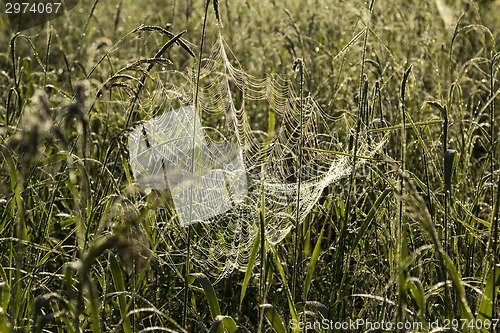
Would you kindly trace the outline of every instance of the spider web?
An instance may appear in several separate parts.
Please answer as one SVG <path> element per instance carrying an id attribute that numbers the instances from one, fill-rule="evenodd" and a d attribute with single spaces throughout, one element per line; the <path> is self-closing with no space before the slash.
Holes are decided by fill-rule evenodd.
<path id="1" fill-rule="evenodd" d="M 145 188 L 164 189 L 169 188 L 181 223 L 184 226 L 203 221 L 225 212 L 235 205 L 241 203 L 247 192 L 247 184 L 241 151 L 237 145 L 227 141 L 207 143 L 200 121 L 196 115 L 194 106 L 187 106 L 165 113 L 150 120 L 135 129 L 129 137 L 130 162 L 137 185 Z"/>
<path id="2" fill-rule="evenodd" d="M 186 233 L 178 229 L 190 225 L 192 229 L 191 261 L 207 274 L 219 279 L 226 277 L 234 271 L 246 269 L 258 233 L 261 216 L 265 217 L 265 240 L 267 245 L 280 243 L 297 223 L 301 223 L 314 208 L 327 187 L 338 182 L 352 172 L 352 158 L 344 154 L 332 154 L 331 151 L 341 149 L 343 143 L 331 132 L 334 122 L 309 96 L 301 100 L 294 88 L 293 77 L 274 76 L 263 79 L 255 78 L 232 64 L 223 40 L 220 34 L 209 56 L 203 59 L 199 82 L 198 111 L 194 106 L 194 84 L 197 72 L 188 70 L 187 74 L 173 72 L 168 74 L 180 76 L 185 83 L 178 85 L 179 80 L 161 80 L 152 100 L 159 115 L 138 125 L 129 136 L 130 163 L 136 182 L 136 186 L 161 190 L 169 188 L 180 224 L 176 223 L 165 223 L 166 227 L 186 240 Z M 358 155 L 372 156 L 382 146 L 382 140 L 368 142 L 361 132 Z M 174 243 L 169 256 L 185 259 L 186 249 Z M 165 110 L 173 99 L 180 107 Z"/>

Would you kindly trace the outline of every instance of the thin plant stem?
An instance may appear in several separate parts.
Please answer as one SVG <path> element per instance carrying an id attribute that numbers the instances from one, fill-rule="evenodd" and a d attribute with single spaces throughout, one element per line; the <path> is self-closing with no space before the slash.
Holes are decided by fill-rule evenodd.
<path id="1" fill-rule="evenodd" d="M 491 274 L 495 280 L 496 278 L 496 273 L 497 267 L 496 267 L 498 252 L 497 243 L 498 245 L 498 220 L 500 200 L 500 177 L 497 186 L 497 191 L 495 203 L 494 208 L 492 226 L 491 230 L 492 252 L 492 263 L 493 265 Z M 495 315 L 496 309 L 494 305 L 496 297 L 497 296 L 496 287 L 494 287 L 491 295 L 487 295 L 492 301 L 492 318 L 499 318 Z M 492 327 L 490 332 L 494 332 L 496 328 Z"/>
<path id="2" fill-rule="evenodd" d="M 448 253 L 448 216 L 448 212 L 449 190 L 446 184 L 444 184 L 444 202 L 443 229 L 443 242 L 444 252 Z M 444 106 L 442 109 L 443 115 L 443 161 L 445 157 L 447 152 L 448 138 L 448 107 Z M 445 301 L 445 309 L 446 313 L 450 313 L 450 304 L 452 303 L 451 296 L 451 292 L 449 287 L 447 283 L 445 283 L 445 294 L 449 301 Z M 445 282 L 448 278 L 448 271 L 444 269 L 444 276 Z M 445 163 L 443 163 L 443 173 L 444 175 Z"/>
<path id="3" fill-rule="evenodd" d="M 294 68 L 298 68 L 300 77 L 300 83 L 299 119 L 299 133 L 298 156 L 298 170 L 296 206 L 295 227 L 294 256 L 294 261 L 292 281 L 292 295 L 295 302 L 297 283 L 297 278 L 299 262 L 298 254 L 299 240 L 299 236 L 300 232 L 299 228 L 300 224 L 300 194 L 302 179 L 303 155 L 303 138 L 304 116 L 303 84 L 303 60 L 300 58 L 294 62 Z"/>
<path id="4" fill-rule="evenodd" d="M 447 253 L 448 251 L 448 214 L 448 198 L 446 186 L 445 185 L 444 202 L 444 207 L 443 226 L 444 248 Z M 446 154 L 448 141 L 448 115 L 447 108 L 446 105 L 443 109 L 443 159 Z M 444 171 L 444 165 L 443 168 Z"/>
<path id="5" fill-rule="evenodd" d="M 495 90 L 495 66 L 498 54 L 493 56 L 490 62 L 490 96 L 491 102 L 489 106 L 490 110 L 490 157 L 490 172 L 492 179 L 492 184 L 494 181 L 494 162 L 495 156 L 494 152 L 495 144 L 495 139 L 494 135 L 495 131 L 495 116 L 494 112 L 495 108 L 495 100 L 494 96 Z M 492 273 L 493 279 L 496 279 L 497 248 L 498 232 L 498 215 L 500 196 L 500 178 L 497 187 L 497 194 L 496 201 L 494 205 L 494 210 L 493 223 L 491 229 L 491 235 L 490 237 L 492 245 Z M 496 288 L 494 287 L 492 291 L 491 299 L 494 304 L 496 297 Z M 494 305 L 492 309 L 492 318 L 496 318 L 495 315 L 496 310 Z M 495 328 L 491 328 L 492 333 Z M 493 195 L 491 197 L 493 201 Z"/>
<path id="6" fill-rule="evenodd" d="M 265 212 L 266 214 L 265 205 L 264 178 L 264 169 L 261 172 L 261 198 L 260 221 L 260 230 L 259 234 L 260 238 L 260 277 L 259 282 L 260 286 L 259 295 L 259 300 L 260 304 L 266 304 L 266 296 L 265 294 L 266 290 L 265 285 L 266 281 L 265 274 Z M 258 332 L 262 331 L 264 315 L 264 309 L 259 306 L 259 315 Z"/>
<path id="7" fill-rule="evenodd" d="M 210 0 L 207 0 L 205 7 L 204 17 L 201 40 L 199 56 L 194 99 L 194 106 L 195 112 L 193 122 L 192 142 L 193 154 L 190 167 L 191 174 L 194 174 L 195 164 L 195 150 L 197 125 L 196 118 L 198 114 L 199 105 L 198 104 L 201 69 L 201 59 L 202 59 L 204 43 L 205 39 L 206 25 Z M 186 259 L 184 276 L 185 280 L 184 300 L 183 309 L 183 327 L 187 329 L 187 305 L 189 301 L 189 286 L 188 279 L 190 272 L 190 265 L 192 230 L 191 224 L 187 226 L 188 231 L 187 240 Z M 192 219 L 193 189 L 192 185 L 189 194 L 190 192 L 190 217 L 189 222 L 191 223 Z"/>
<path id="8" fill-rule="evenodd" d="M 404 202 L 403 198 L 404 190 L 404 180 L 406 168 L 406 105 L 405 96 L 407 80 L 412 68 L 411 64 L 410 67 L 404 72 L 401 88 L 400 104 L 401 114 L 401 122 L 402 126 L 401 133 L 401 156 L 400 167 L 401 171 L 399 195 L 400 195 L 398 223 L 396 230 L 396 260 L 399 264 L 401 262 L 406 258 L 402 258 L 403 250 L 405 239 L 406 230 L 404 227 Z M 404 321 L 404 305 L 405 301 L 401 292 L 398 291 L 398 300 L 397 315 L 396 319 L 398 323 Z M 398 274 L 405 274 L 403 271 Z M 398 279 L 399 282 L 402 279 Z M 399 287 L 400 291 L 401 287 Z"/>

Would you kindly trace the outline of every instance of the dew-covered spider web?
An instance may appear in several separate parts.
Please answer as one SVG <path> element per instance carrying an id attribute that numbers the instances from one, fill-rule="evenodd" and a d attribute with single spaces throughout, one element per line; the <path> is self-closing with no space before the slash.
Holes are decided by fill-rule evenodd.
<path id="1" fill-rule="evenodd" d="M 200 121 L 196 115 L 194 106 L 187 106 L 165 113 L 152 119 L 137 127 L 129 136 L 129 143 L 132 169 L 138 186 L 157 189 L 169 189 L 182 226 L 204 221 L 221 214 L 242 202 L 247 194 L 247 184 L 242 152 L 238 145 L 226 140 L 209 143 L 205 137 Z"/>
<path id="2" fill-rule="evenodd" d="M 165 72 L 151 98 L 154 114 L 137 125 L 129 136 L 130 163 L 136 186 L 170 192 L 175 212 L 174 223 L 166 223 L 164 232 L 179 235 L 186 241 L 187 233 L 182 230 L 186 225 L 192 228 L 191 259 L 203 272 L 218 279 L 225 277 L 235 270 L 244 270 L 249 262 L 251 252 L 255 243 L 262 217 L 264 217 L 266 244 L 277 244 L 314 209 L 327 187 L 338 182 L 352 172 L 352 157 L 347 154 L 336 154 L 331 152 L 345 150 L 345 138 L 339 138 L 335 131 L 339 121 L 331 118 L 309 97 L 300 98 L 299 74 L 288 76 L 275 76 L 259 79 L 244 72 L 226 49 L 223 39 L 219 36 L 209 55 L 202 60 L 199 83 L 198 109 L 195 105 L 197 71 L 189 70 L 185 73 Z M 372 156 L 382 143 L 369 144 L 360 132 L 358 155 Z M 186 254 L 185 244 L 172 244 L 169 255 L 181 261 Z M 176 76 L 175 80 L 168 80 L 169 75 Z M 343 120 L 341 126 L 349 126 Z"/>

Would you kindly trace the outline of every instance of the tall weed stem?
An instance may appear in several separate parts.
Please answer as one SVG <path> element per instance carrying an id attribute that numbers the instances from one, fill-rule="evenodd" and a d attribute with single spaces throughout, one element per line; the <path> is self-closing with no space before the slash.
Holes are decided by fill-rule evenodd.
<path id="1" fill-rule="evenodd" d="M 299 244 L 301 244 L 301 237 L 299 237 L 301 233 L 299 229 L 300 223 L 300 193 L 302 182 L 303 154 L 303 148 L 304 140 L 303 136 L 304 124 L 304 109 L 303 86 L 303 81 L 304 77 L 303 72 L 303 60 L 299 57 L 294 63 L 294 69 L 299 71 L 300 80 L 299 95 L 299 132 L 298 155 L 298 163 L 297 186 L 296 206 L 295 227 L 294 256 L 294 261 L 292 281 L 292 294 L 294 301 L 296 300 L 297 278 L 300 261 L 298 257 L 299 248 Z"/>
<path id="2" fill-rule="evenodd" d="M 192 143 L 193 153 L 190 168 L 192 174 L 194 173 L 195 163 L 195 151 L 197 124 L 196 118 L 199 111 L 198 99 L 199 95 L 200 79 L 201 73 L 203 50 L 205 39 L 206 25 L 210 0 L 206 0 L 202 33 L 198 63 L 194 101 L 195 115 L 193 121 Z M 182 318 L 183 327 L 187 329 L 187 308 L 189 300 L 189 286 L 188 279 L 190 272 L 190 264 L 192 231 L 192 227 L 190 225 L 186 227 L 188 228 L 187 242 L 185 270 L 184 274 L 185 280 L 185 284 L 183 308 L 183 320 Z M 190 195 L 190 221 L 192 221 L 193 188 L 191 186 Z"/>

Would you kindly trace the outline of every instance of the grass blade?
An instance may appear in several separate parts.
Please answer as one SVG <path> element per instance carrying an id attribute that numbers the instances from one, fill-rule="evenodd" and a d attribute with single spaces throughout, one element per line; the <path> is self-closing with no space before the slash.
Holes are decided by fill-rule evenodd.
<path id="1" fill-rule="evenodd" d="M 10 298 L 10 289 L 6 282 L 1 282 L 0 285 L 0 332 L 10 332 L 7 315 L 6 316 L 5 310 L 8 306 Z M 0 276 L 2 280 L 6 281 L 6 275 L 4 270 L 2 266 L 0 266 Z"/>
<path id="2" fill-rule="evenodd" d="M 421 281 L 417 278 L 412 277 L 407 280 L 407 288 L 410 292 L 417 305 L 419 312 L 420 316 L 423 320 L 425 313 L 425 294 L 422 285 Z"/>
<path id="3" fill-rule="evenodd" d="M 119 266 L 115 256 L 111 254 L 110 259 L 110 263 L 112 276 L 115 288 L 117 291 L 122 292 L 126 291 L 125 286 L 124 279 L 121 268 Z M 132 333 L 131 322 L 130 324 L 130 319 L 127 315 L 128 309 L 128 305 L 124 294 L 119 294 L 118 298 L 120 310 L 120 314 L 122 318 L 122 323 L 123 329 L 125 333 Z"/>
<path id="4" fill-rule="evenodd" d="M 477 316 L 477 320 L 484 322 L 487 320 L 493 320 L 493 312 L 494 308 L 493 303 L 491 297 L 493 295 L 497 295 L 500 284 L 500 266 L 495 269 L 491 269 L 486 285 L 484 289 L 482 299 L 479 308 Z M 493 276 L 493 272 L 495 272 L 497 276 Z M 482 330 L 485 332 L 488 330 Z"/>
<path id="5" fill-rule="evenodd" d="M 287 297 L 290 313 L 292 320 L 297 321 L 297 312 L 295 308 L 295 304 L 293 302 L 293 298 L 286 278 L 286 274 L 278 254 L 275 247 L 272 247 L 273 252 L 276 265 L 277 268 L 283 283 L 283 288 L 285 291 Z"/>
<path id="6" fill-rule="evenodd" d="M 250 257 L 243 281 L 242 286 L 240 297 L 240 309 L 242 304 L 245 295 L 255 263 L 256 257 L 259 250 L 260 240 L 260 231 L 259 229 L 256 237 L 255 240 Z M 260 263 L 264 265 L 262 257 L 261 259 L 262 263 Z"/>
<path id="7" fill-rule="evenodd" d="M 384 201 L 387 196 L 393 190 L 390 188 L 386 188 L 382 193 L 376 200 L 372 207 L 368 213 L 360 229 L 357 233 L 357 235 L 352 245 L 351 250 L 351 255 L 354 250 L 361 239 L 364 235 L 380 206 Z"/>
<path id="8" fill-rule="evenodd" d="M 321 244 L 323 236 L 324 230 L 324 225 L 323 225 L 317 241 L 312 254 L 308 272 L 306 278 L 304 286 L 304 299 L 307 300 L 307 298 L 310 288 L 313 276 L 319 256 L 321 252 Z"/>
<path id="9" fill-rule="evenodd" d="M 209 333 L 217 333 L 219 332 L 224 333 L 224 329 L 226 329 L 228 333 L 234 333 L 239 331 L 239 330 L 234 320 L 231 316 L 226 316 L 220 315 L 216 317 L 209 330 Z"/>
<path id="10" fill-rule="evenodd" d="M 10 332 L 10 330 L 8 325 L 7 318 L 2 307 L 0 307 L 0 331 L 5 332 Z"/>
<path id="11" fill-rule="evenodd" d="M 271 304 L 264 304 L 260 306 L 263 308 L 265 317 L 268 321 L 271 326 L 272 326 L 276 333 L 285 333 L 286 331 L 285 327 L 284 326 L 282 318 Z"/>
<path id="12" fill-rule="evenodd" d="M 196 280 L 201 285 L 203 289 L 208 302 L 212 318 L 216 319 L 220 314 L 220 309 L 217 297 L 214 290 L 213 286 L 207 277 L 202 273 L 194 273 L 189 275 L 188 282 L 190 285 Z"/>

